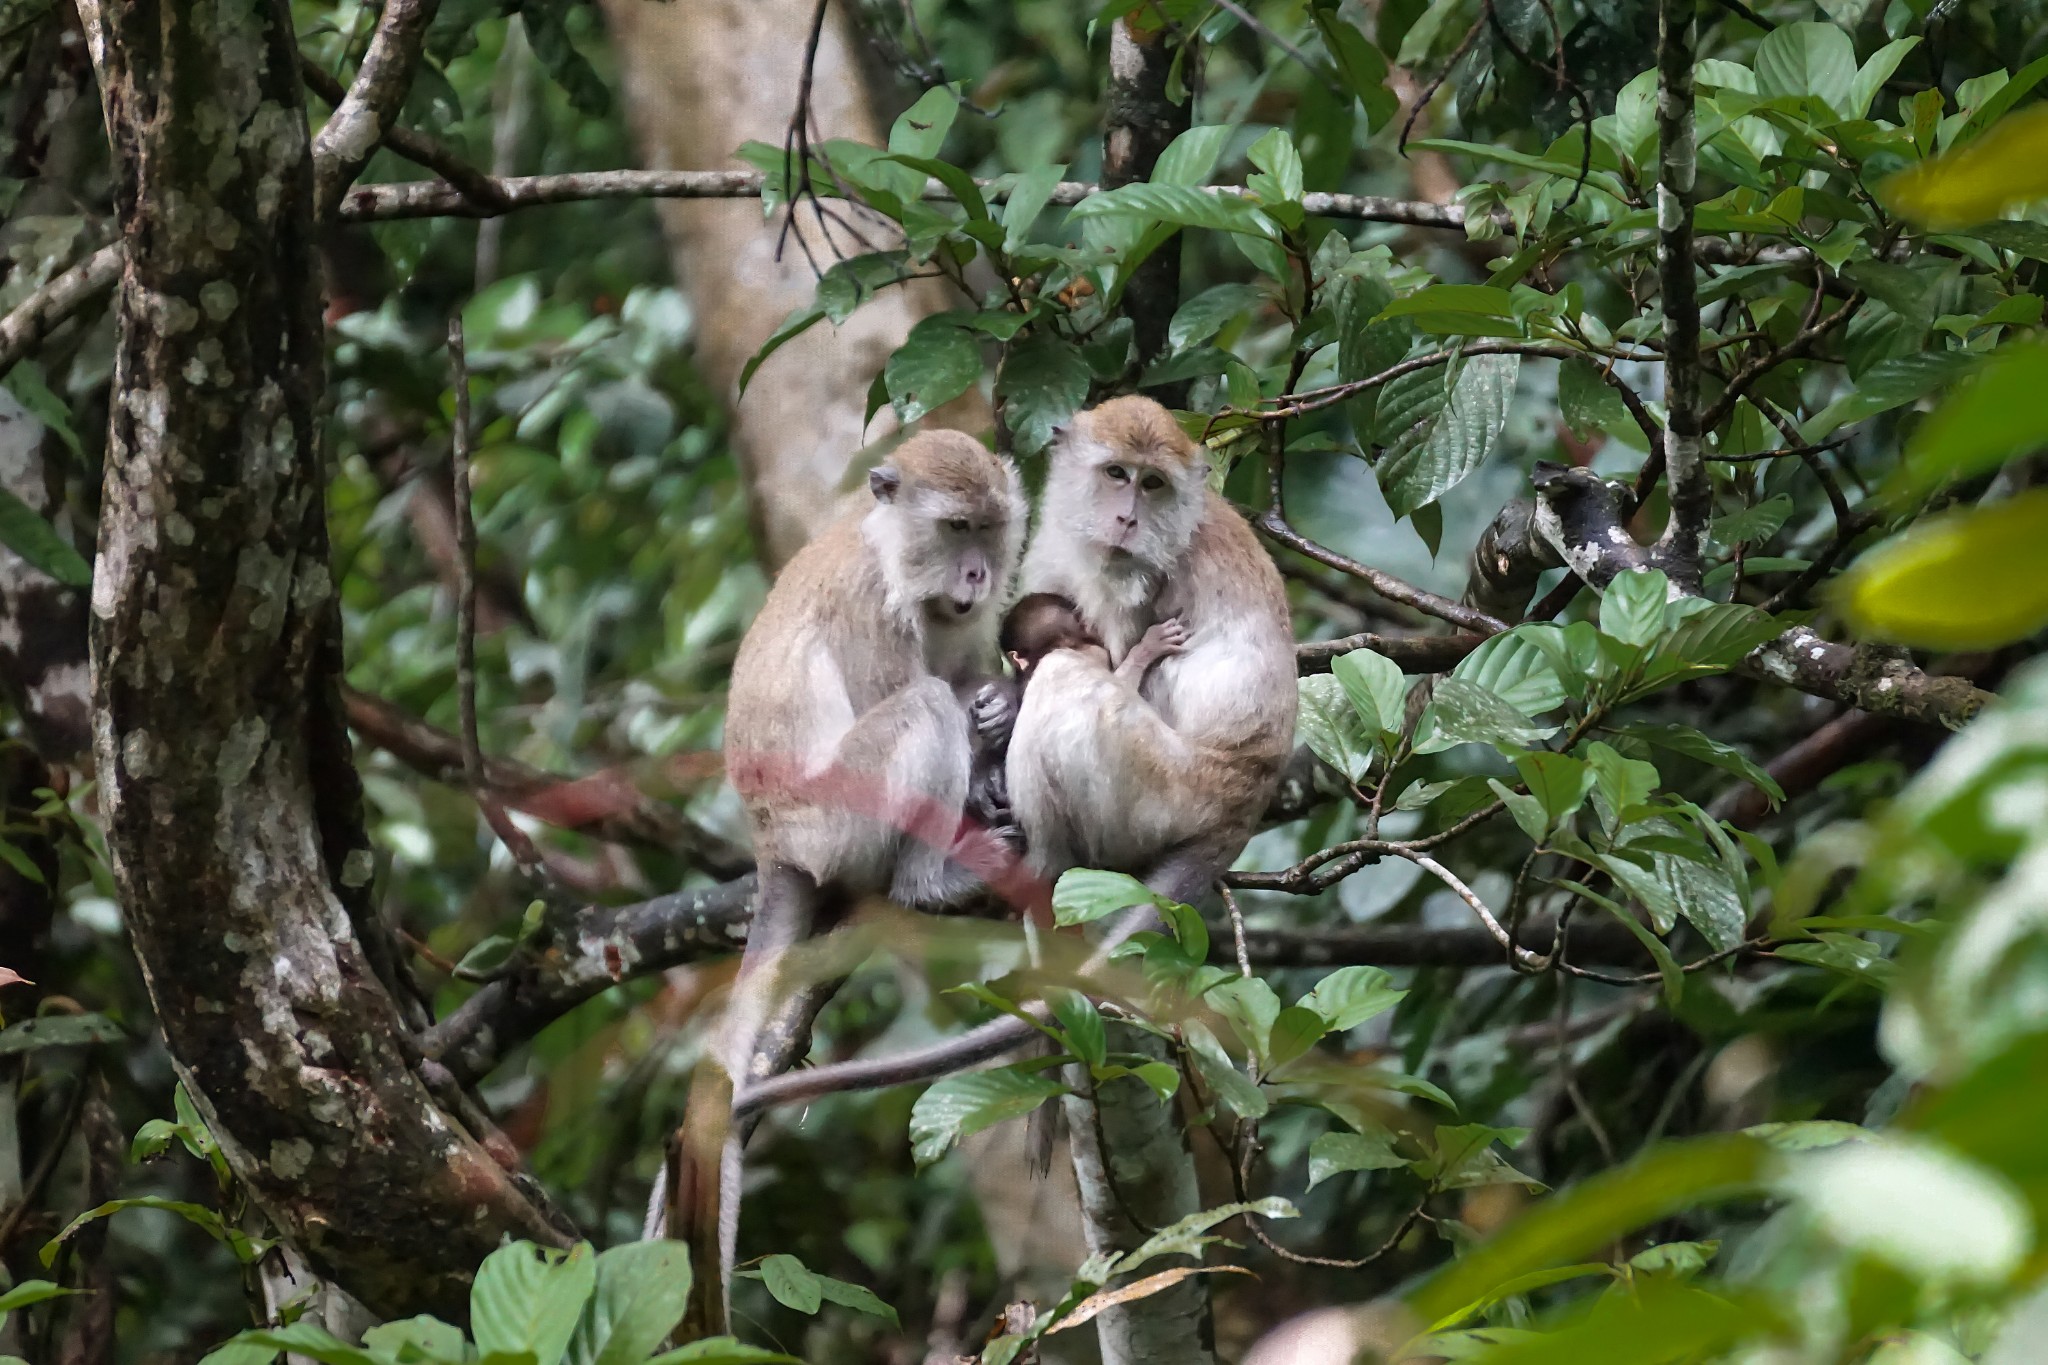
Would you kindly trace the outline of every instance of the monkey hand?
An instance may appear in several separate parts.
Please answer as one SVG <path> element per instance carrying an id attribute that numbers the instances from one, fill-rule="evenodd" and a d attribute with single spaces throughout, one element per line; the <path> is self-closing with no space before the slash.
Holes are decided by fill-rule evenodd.
<path id="1" fill-rule="evenodd" d="M 1178 617 L 1153 624 L 1125 658 L 1117 672 L 1132 682 L 1139 682 L 1151 667 L 1163 659 L 1183 652 L 1191 635 Z"/>
<path id="2" fill-rule="evenodd" d="M 995 682 L 983 684 L 976 693 L 969 709 L 978 749 L 985 753 L 997 752 L 1006 747 L 1017 716 L 1018 706 L 1013 690 Z"/>

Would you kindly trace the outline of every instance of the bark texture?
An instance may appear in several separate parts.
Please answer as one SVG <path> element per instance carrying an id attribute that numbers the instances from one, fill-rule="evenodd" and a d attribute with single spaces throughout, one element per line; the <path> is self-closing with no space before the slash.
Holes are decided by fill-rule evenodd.
<path id="1" fill-rule="evenodd" d="M 283 1 L 95 4 L 81 4 L 101 80 L 126 257 L 92 615 L 94 744 L 110 853 L 131 933 L 170 1052 L 242 1182 L 309 1263 L 381 1315 L 464 1314 L 467 1272 L 506 1235 L 562 1240 L 506 1172 L 430 1098 L 395 1000 L 375 969 L 381 938 L 365 900 L 371 866 L 338 691 L 339 619 L 326 542 L 318 407 L 323 363 L 313 225 L 313 168 L 290 13 Z"/>
<path id="2" fill-rule="evenodd" d="M 1201 1210 L 1194 1161 L 1177 1108 L 1134 1077 L 1122 1077 L 1095 1087 L 1092 1097 L 1072 1096 L 1065 1101 L 1089 1251 L 1095 1255 L 1133 1251 L 1153 1233 Z M 1104 1311 L 1096 1318 L 1103 1365 L 1202 1365 L 1215 1359 L 1208 1285 L 1202 1277 L 1190 1277 L 1155 1294 Z M 1110 1049 L 1173 1063 L 1173 1049 L 1162 1039 L 1125 1023 L 1108 1025 Z M 1145 1264 L 1137 1274 L 1150 1275 L 1190 1261 L 1173 1256 Z M 1070 1067 L 1070 1079 L 1085 1082 L 1085 1071 Z"/>
<path id="3" fill-rule="evenodd" d="M 1135 29 L 1128 17 L 1115 21 L 1110 40 L 1110 66 L 1102 180 L 1105 189 L 1149 179 L 1160 155 L 1189 124 L 1192 101 L 1187 99 L 1176 105 L 1167 96 L 1175 49 L 1165 28 Z M 1181 236 L 1176 234 L 1137 267 L 1126 289 L 1126 311 L 1131 320 L 1138 362 L 1142 367 L 1168 351 L 1168 327 L 1179 302 Z"/>
<path id="4" fill-rule="evenodd" d="M 697 0 L 676 4 L 607 0 L 605 6 L 645 164 L 664 171 L 733 167 L 732 151 L 749 139 L 781 144 L 795 106 L 813 0 Z M 862 429 L 868 385 L 919 318 L 951 305 L 939 284 L 920 280 L 865 303 L 837 330 L 821 325 L 784 346 L 762 366 L 734 410 L 734 446 L 746 476 L 760 551 L 772 566 L 783 562 L 834 515 L 854 453 L 895 429 L 887 408 Z M 794 239 L 776 260 L 780 222 L 763 218 L 760 204 L 664 201 L 661 210 L 675 271 L 696 307 L 696 356 L 708 382 L 730 396 L 744 364 L 792 310 L 811 301 L 815 279 Z M 885 131 L 868 105 L 841 6 L 827 12 L 811 86 L 812 139 L 844 137 L 877 144 Z M 972 396 L 942 412 L 943 424 L 976 430 L 988 424 L 986 405 Z M 834 257 L 808 210 L 797 220 L 821 266 Z M 834 236 L 848 255 L 866 249 L 835 228 Z M 862 230 L 879 243 L 885 240 L 871 224 Z"/>

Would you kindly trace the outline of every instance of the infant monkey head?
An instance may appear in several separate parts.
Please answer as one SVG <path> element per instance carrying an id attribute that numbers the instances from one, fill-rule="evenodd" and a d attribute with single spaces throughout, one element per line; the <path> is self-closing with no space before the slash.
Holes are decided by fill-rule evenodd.
<path id="1" fill-rule="evenodd" d="M 1108 655 L 1100 639 L 1088 630 L 1074 602 L 1056 593 L 1034 593 L 1021 598 L 1009 611 L 1002 624 L 999 636 L 1000 649 L 1021 682 L 1027 681 L 1043 656 L 1057 649 L 1096 649 Z"/>

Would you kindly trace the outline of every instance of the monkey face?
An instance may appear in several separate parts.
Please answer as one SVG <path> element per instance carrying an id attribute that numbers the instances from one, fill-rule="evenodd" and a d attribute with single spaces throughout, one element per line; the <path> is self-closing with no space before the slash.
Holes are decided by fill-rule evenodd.
<path id="1" fill-rule="evenodd" d="M 1151 400 L 1133 397 L 1114 400 L 1079 416 L 1054 452 L 1055 476 L 1048 485 L 1047 510 L 1071 534 L 1100 551 L 1109 565 L 1130 564 L 1158 570 L 1172 563 L 1186 547 L 1204 508 L 1206 468 L 1197 450 L 1167 412 Z"/>
<path id="2" fill-rule="evenodd" d="M 868 481 L 878 504 L 865 523 L 865 532 L 881 554 L 892 601 L 939 624 L 967 621 L 996 596 L 1014 568 L 1025 510 L 1014 469 L 960 433 L 936 432 L 919 435 L 899 449 L 891 463 L 874 468 Z"/>

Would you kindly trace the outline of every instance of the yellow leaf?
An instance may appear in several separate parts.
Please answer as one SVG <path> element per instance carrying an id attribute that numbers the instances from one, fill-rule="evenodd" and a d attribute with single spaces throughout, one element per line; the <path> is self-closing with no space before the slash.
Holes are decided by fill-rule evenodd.
<path id="1" fill-rule="evenodd" d="M 2048 490 L 2038 488 L 2001 503 L 1931 518 L 1863 557 L 1842 579 L 1838 602 L 1854 627 L 1865 637 L 1914 646 L 1946 650 L 1994 648 L 2028 637 L 2048 625 Z"/>
<path id="2" fill-rule="evenodd" d="M 2000 217 L 2008 208 L 2048 196 L 2048 104 L 2037 104 L 1999 119 L 1986 133 L 1959 148 L 1893 175 L 1880 186 L 1880 197 L 1898 214 L 1934 231 L 1966 228 Z"/>

